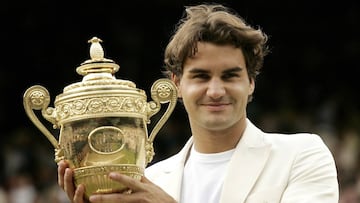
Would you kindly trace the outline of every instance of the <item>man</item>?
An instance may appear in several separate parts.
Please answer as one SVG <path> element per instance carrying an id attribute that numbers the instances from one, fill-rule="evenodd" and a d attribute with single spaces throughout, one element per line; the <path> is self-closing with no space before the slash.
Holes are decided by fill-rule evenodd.
<path id="1" fill-rule="evenodd" d="M 186 8 L 185 14 L 165 51 L 166 74 L 174 81 L 178 88 L 178 94 L 188 114 L 192 136 L 179 153 L 146 169 L 145 175 L 140 182 L 126 176 L 110 172 L 109 177 L 126 185 L 133 192 L 93 195 L 88 199 L 92 202 L 145 202 L 220 203 L 300 202 L 333 203 L 338 202 L 338 185 L 336 168 L 332 154 L 318 135 L 306 133 L 300 134 L 274 134 L 265 133 L 252 124 L 247 117 L 246 108 L 255 88 L 255 80 L 263 64 L 264 57 L 268 52 L 266 45 L 267 37 L 263 32 L 248 25 L 235 13 L 220 5 L 207 5 L 203 4 Z M 73 201 L 78 203 L 83 202 L 84 186 L 74 187 L 71 169 L 67 168 L 67 162 L 63 161 L 58 164 L 59 184 Z"/>

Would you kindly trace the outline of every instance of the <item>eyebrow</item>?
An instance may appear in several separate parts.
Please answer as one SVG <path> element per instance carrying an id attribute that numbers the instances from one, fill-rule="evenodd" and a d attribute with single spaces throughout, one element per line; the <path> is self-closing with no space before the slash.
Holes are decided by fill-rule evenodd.
<path id="1" fill-rule="evenodd" d="M 223 71 L 223 73 L 239 72 L 240 72 L 244 69 L 240 67 L 232 67 L 234 68 L 230 68 Z M 209 72 L 209 71 L 199 68 L 194 68 L 190 70 L 189 73 L 205 73 Z"/>
<path id="2" fill-rule="evenodd" d="M 244 69 L 240 67 L 232 67 L 234 68 L 227 69 L 224 71 L 222 72 L 224 73 L 239 72 L 240 72 Z"/>
<path id="3" fill-rule="evenodd" d="M 205 73 L 209 72 L 209 71 L 199 68 L 191 68 L 193 69 L 189 70 L 189 73 L 195 74 L 196 73 Z"/>

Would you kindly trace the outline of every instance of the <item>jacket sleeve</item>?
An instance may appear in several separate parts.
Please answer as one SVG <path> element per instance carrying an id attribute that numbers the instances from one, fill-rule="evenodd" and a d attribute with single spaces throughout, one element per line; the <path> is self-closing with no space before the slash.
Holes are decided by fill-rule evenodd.
<path id="1" fill-rule="evenodd" d="M 301 203 L 305 202 L 328 203 L 338 203 L 339 199 L 339 191 L 337 175 L 337 171 L 334 159 L 331 152 L 319 136 L 309 136 L 312 142 L 306 142 L 308 146 L 303 147 L 299 152 L 294 160 L 288 184 L 283 194 L 281 203 Z"/>

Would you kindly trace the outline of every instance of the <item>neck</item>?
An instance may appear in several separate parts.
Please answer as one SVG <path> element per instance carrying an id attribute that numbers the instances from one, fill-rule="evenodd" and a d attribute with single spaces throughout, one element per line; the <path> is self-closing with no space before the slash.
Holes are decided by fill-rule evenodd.
<path id="1" fill-rule="evenodd" d="M 215 153 L 227 151 L 235 148 L 242 136 L 246 126 L 246 122 L 243 122 L 243 124 L 235 125 L 230 128 L 222 130 L 210 130 L 202 128 L 196 128 L 192 127 L 192 133 L 194 142 L 194 146 L 197 151 L 203 153 Z"/>

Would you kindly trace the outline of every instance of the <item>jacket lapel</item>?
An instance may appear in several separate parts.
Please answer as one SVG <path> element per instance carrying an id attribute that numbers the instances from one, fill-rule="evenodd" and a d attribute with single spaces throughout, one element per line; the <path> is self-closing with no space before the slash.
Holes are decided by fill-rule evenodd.
<path id="1" fill-rule="evenodd" d="M 232 202 L 243 203 L 246 199 L 249 193 L 257 180 L 267 161 L 269 156 L 270 150 L 270 145 L 264 142 L 263 137 L 263 132 L 256 128 L 248 119 L 247 123 L 247 127 L 241 139 L 236 148 L 233 156 L 230 161 L 228 168 L 227 174 L 224 181 L 223 186 L 222 193 L 220 199 L 220 203 L 227 203 Z"/>
<path id="2" fill-rule="evenodd" d="M 164 190 L 170 195 L 178 201 L 180 201 L 181 189 L 181 188 L 184 166 L 189 154 L 191 146 L 192 146 L 193 142 L 192 138 L 190 138 L 187 142 L 183 148 L 172 161 L 172 163 L 165 166 L 167 167 L 162 171 L 164 172 L 161 178 L 160 185 L 163 185 Z"/>
<path id="3" fill-rule="evenodd" d="M 248 120 L 247 122 L 247 126 L 243 135 L 235 150 L 233 157 L 231 158 L 223 185 L 222 193 L 220 199 L 220 203 L 228 203 L 230 202 L 243 203 L 246 199 L 249 193 L 256 182 L 268 159 L 270 152 L 270 145 L 264 142 L 263 136 L 263 132 L 257 128 Z M 190 138 L 181 151 L 174 158 L 170 164 L 167 164 L 157 182 L 164 190 L 178 201 L 180 200 L 181 188 L 184 166 L 193 142 L 192 138 Z"/>

